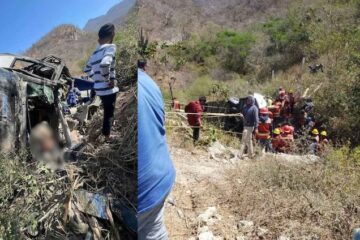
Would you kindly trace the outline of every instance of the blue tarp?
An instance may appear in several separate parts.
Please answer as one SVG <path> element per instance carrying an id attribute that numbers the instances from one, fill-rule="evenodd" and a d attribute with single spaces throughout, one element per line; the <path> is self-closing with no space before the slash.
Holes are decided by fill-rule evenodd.
<path id="1" fill-rule="evenodd" d="M 81 79 L 75 79 L 74 82 L 74 87 L 78 88 L 80 91 L 84 91 L 91 90 L 93 88 L 94 82 L 89 80 Z"/>

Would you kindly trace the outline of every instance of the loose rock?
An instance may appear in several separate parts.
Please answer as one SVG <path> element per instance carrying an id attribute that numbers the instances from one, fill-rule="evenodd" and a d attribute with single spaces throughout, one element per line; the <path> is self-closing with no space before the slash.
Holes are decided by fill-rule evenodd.
<path id="1" fill-rule="evenodd" d="M 254 227 L 254 222 L 250 221 L 243 220 L 239 222 L 238 227 L 241 231 L 245 232 L 249 232 L 253 231 Z"/>
<path id="2" fill-rule="evenodd" d="M 204 223 L 207 224 L 211 218 L 215 217 L 215 216 L 217 212 L 217 211 L 216 207 L 209 207 L 204 213 L 200 214 L 197 218 L 198 222 Z"/>
<path id="3" fill-rule="evenodd" d="M 198 239 L 201 240 L 215 240 L 213 233 L 210 231 L 206 232 L 201 232 L 203 233 L 199 234 Z"/>

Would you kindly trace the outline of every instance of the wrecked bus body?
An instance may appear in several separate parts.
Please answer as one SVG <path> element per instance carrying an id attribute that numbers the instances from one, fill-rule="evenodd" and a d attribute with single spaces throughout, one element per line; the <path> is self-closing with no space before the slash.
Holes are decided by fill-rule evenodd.
<path id="1" fill-rule="evenodd" d="M 36 125 L 42 122 L 47 122 L 55 134 L 59 141 L 65 140 L 67 145 L 71 147 L 71 141 L 68 127 L 61 110 L 61 99 L 69 84 L 72 80 L 69 71 L 62 60 L 54 56 L 49 56 L 39 60 L 27 57 L 8 54 L 0 54 L 0 100 L 1 114 L 0 123 L 1 127 L 0 132 L 0 146 L 2 152 L 15 151 L 21 150 L 29 146 L 29 137 L 32 130 Z"/>

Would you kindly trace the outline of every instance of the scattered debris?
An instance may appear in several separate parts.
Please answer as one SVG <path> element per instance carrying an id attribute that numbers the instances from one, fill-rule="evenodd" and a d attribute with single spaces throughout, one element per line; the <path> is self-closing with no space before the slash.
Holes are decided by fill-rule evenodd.
<path id="1" fill-rule="evenodd" d="M 236 240 L 247 240 L 247 237 L 243 236 L 238 236 L 237 235 Z"/>
<path id="2" fill-rule="evenodd" d="M 283 235 L 279 237 L 278 240 L 290 240 L 290 238 L 286 236 L 283 236 Z"/>
<path id="3" fill-rule="evenodd" d="M 210 155 L 210 159 L 215 159 L 213 160 L 220 161 L 225 163 L 229 162 L 233 163 L 235 161 L 236 157 L 236 150 L 232 148 L 223 146 L 220 142 L 216 141 L 209 147 L 208 146 L 208 151 Z"/>
<path id="4" fill-rule="evenodd" d="M 206 229 L 202 229 L 204 230 L 198 235 L 198 239 L 201 240 L 214 240 L 215 238 L 215 237 L 211 231 L 207 228 Z"/>
<path id="5" fill-rule="evenodd" d="M 238 229 L 243 232 L 248 233 L 253 231 L 254 229 L 254 222 L 250 221 L 243 220 L 238 223 Z"/>
<path id="6" fill-rule="evenodd" d="M 178 216 L 182 219 L 186 218 L 185 217 L 185 216 L 182 210 L 181 209 L 177 209 Z"/>
<path id="7" fill-rule="evenodd" d="M 256 230 L 258 231 L 256 232 L 258 237 L 262 238 L 263 239 L 264 239 L 266 235 L 269 231 L 269 230 L 265 228 L 260 227 Z"/>
<path id="8" fill-rule="evenodd" d="M 216 216 L 217 211 L 216 207 L 209 207 L 204 213 L 200 214 L 197 218 L 198 222 L 206 224 L 213 218 Z"/>

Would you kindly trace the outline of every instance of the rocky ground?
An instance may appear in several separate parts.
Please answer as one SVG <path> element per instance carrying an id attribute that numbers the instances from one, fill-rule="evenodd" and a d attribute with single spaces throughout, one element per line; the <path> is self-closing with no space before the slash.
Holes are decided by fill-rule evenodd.
<path id="1" fill-rule="evenodd" d="M 269 239 L 267 236 L 269 230 L 251 219 L 239 219 L 238 213 L 230 205 L 230 199 L 235 196 L 230 196 L 232 189 L 232 181 L 228 176 L 230 171 L 237 168 L 250 169 L 254 162 L 252 161 L 266 161 L 267 158 L 276 158 L 280 161 L 298 163 L 309 163 L 319 160 L 313 156 L 277 155 L 267 154 L 255 160 L 240 160 L 236 158 L 236 149 L 226 147 L 217 142 L 210 147 L 182 148 L 177 145 L 174 140 L 170 140 L 171 152 L 177 173 L 176 183 L 166 206 L 166 221 L 170 237 L 170 239 L 208 240 L 233 239 L 239 240 L 252 239 Z M 291 239 L 284 235 L 280 235 L 275 238 L 271 237 L 270 239 Z M 243 179 L 236 179 L 240 183 Z"/>

